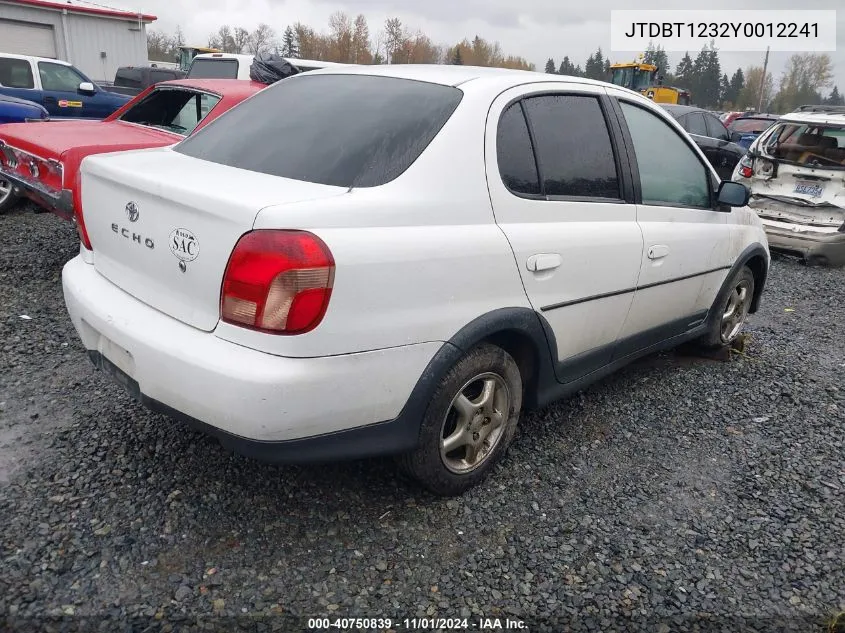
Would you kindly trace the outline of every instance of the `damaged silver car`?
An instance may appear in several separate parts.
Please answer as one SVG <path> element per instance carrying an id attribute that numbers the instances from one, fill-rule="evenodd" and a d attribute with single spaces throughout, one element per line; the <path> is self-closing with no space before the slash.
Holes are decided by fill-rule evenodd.
<path id="1" fill-rule="evenodd" d="M 749 205 L 761 217 L 769 242 L 770 248 L 802 257 L 807 263 L 835 266 L 845 266 L 845 106 L 803 106 L 784 116 L 756 139 L 734 170 L 732 179 L 747 185 L 753 193 Z"/>

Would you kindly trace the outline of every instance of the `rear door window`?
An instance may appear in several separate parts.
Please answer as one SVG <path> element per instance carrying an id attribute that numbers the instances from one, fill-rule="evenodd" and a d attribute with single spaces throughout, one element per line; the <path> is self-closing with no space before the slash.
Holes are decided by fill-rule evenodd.
<path id="1" fill-rule="evenodd" d="M 730 136 L 727 130 L 720 120 L 714 116 L 706 113 L 704 116 L 709 136 L 716 139 L 723 140 L 729 140 Z"/>
<path id="2" fill-rule="evenodd" d="M 215 79 L 219 78 L 228 79 L 236 79 L 238 75 L 239 62 L 235 59 L 194 58 L 188 74 L 189 78 L 200 78 Z"/>
<path id="3" fill-rule="evenodd" d="M 20 59 L 10 58 L 0 58 L 0 85 L 8 88 L 29 89 L 34 88 L 34 79 L 29 61 Z"/>
<path id="4" fill-rule="evenodd" d="M 178 145 L 176 151 L 198 158 L 242 169 L 304 181 L 346 187 L 368 187 L 382 185 L 399 176 L 417 159 L 457 108 L 464 93 L 451 86 L 387 77 L 356 75 L 320 75 L 302 74 L 285 80 L 259 92 Z"/>
<path id="5" fill-rule="evenodd" d="M 550 197 L 577 197 L 621 199 L 620 186 L 610 136 L 598 98 L 585 95 L 544 95 L 524 99 L 523 104 L 533 135 L 543 193 Z"/>
<path id="6" fill-rule="evenodd" d="M 702 114 L 698 112 L 693 112 L 686 115 L 686 122 L 685 129 L 691 134 L 707 137 L 708 134 L 704 118 Z"/>

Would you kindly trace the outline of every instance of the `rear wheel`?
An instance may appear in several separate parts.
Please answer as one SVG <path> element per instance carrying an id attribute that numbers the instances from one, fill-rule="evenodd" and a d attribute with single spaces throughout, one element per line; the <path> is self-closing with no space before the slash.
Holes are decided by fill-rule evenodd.
<path id="1" fill-rule="evenodd" d="M 8 180 L 0 176 L 0 213 L 4 212 L 11 208 L 18 201 L 19 197 L 14 193 L 12 183 Z"/>
<path id="2" fill-rule="evenodd" d="M 752 271 L 747 267 L 742 267 L 733 277 L 720 294 L 714 306 L 717 314 L 713 321 L 710 331 L 700 341 L 705 347 L 714 348 L 729 346 L 737 339 L 741 332 L 750 309 L 754 294 L 755 282 Z"/>
<path id="3" fill-rule="evenodd" d="M 399 464 L 406 472 L 435 494 L 447 496 L 459 495 L 485 478 L 498 460 L 503 456 L 514 435 L 522 403 L 522 382 L 519 370 L 513 358 L 501 348 L 488 344 L 482 344 L 467 354 L 443 377 L 424 415 L 418 449 L 399 458 Z"/>

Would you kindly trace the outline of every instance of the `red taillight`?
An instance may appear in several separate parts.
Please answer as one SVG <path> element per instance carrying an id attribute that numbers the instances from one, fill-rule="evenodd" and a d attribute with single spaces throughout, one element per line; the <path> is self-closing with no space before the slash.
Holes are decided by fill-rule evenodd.
<path id="1" fill-rule="evenodd" d="M 78 172 L 75 185 L 73 188 L 72 199 L 74 218 L 78 234 L 83 245 L 88 250 L 93 250 L 84 222 L 81 200 L 81 172 Z"/>
<path id="2" fill-rule="evenodd" d="M 274 333 L 297 334 L 313 330 L 323 318 L 330 298 L 334 275 L 334 260 L 328 248 L 320 238 L 308 232 L 280 230 L 256 230 L 241 236 L 229 259 L 223 281 L 221 295 L 221 319 L 229 323 Z"/>
<path id="3" fill-rule="evenodd" d="M 751 178 L 753 175 L 753 159 L 746 154 L 740 161 L 739 170 L 740 175 L 744 178 Z"/>

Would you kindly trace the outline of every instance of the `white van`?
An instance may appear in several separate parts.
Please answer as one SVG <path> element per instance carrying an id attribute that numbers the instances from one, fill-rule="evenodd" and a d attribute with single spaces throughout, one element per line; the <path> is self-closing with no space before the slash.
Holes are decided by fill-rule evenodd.
<path id="1" fill-rule="evenodd" d="M 219 79 L 217 78 L 250 80 L 250 68 L 254 59 L 254 55 L 242 54 L 216 53 L 204 53 L 196 56 L 193 60 L 186 78 L 211 79 Z M 349 64 L 289 58 L 284 58 L 290 63 L 303 71 L 308 71 L 337 66 L 347 66 Z"/>

